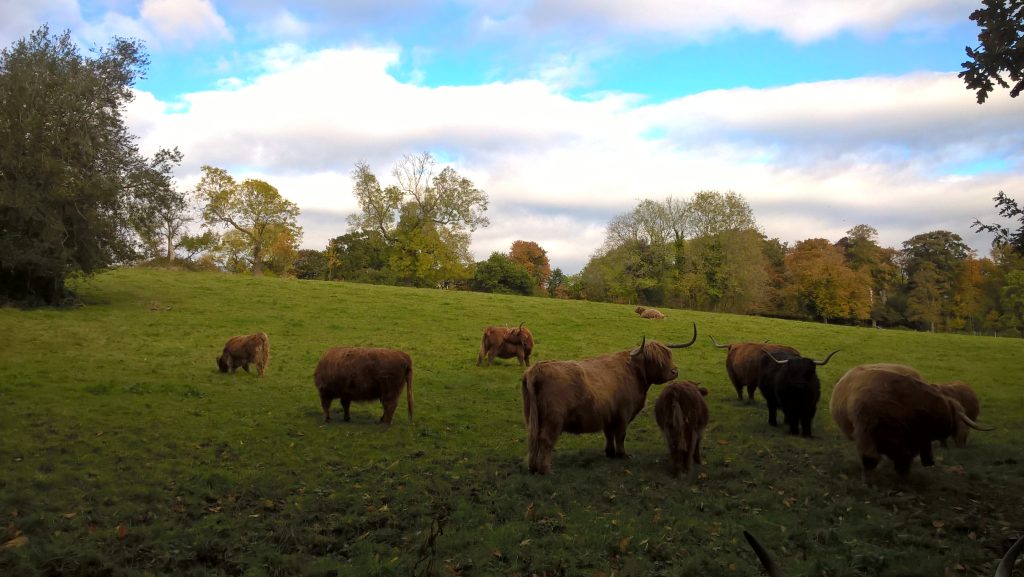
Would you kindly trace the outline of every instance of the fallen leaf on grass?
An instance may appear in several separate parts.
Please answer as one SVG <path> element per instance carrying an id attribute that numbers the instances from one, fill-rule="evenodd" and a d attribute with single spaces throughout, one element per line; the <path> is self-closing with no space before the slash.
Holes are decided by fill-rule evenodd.
<path id="1" fill-rule="evenodd" d="M 122 541 L 126 538 L 128 533 L 128 527 L 124 524 L 119 524 L 117 528 L 117 538 Z"/>
<path id="2" fill-rule="evenodd" d="M 77 512 L 69 512 L 62 515 L 66 519 L 73 519 L 77 514 Z"/>
<path id="3" fill-rule="evenodd" d="M 24 535 L 19 535 L 0 546 L 0 550 L 6 550 L 19 548 L 27 544 L 29 541 L 28 537 Z"/>
<path id="4" fill-rule="evenodd" d="M 626 536 L 621 539 L 618 543 L 618 549 L 620 553 L 626 553 L 629 549 L 632 540 L 632 536 Z"/>
<path id="5" fill-rule="evenodd" d="M 936 520 L 932 522 L 932 526 L 936 528 L 940 528 L 944 527 L 944 522 L 940 520 Z"/>

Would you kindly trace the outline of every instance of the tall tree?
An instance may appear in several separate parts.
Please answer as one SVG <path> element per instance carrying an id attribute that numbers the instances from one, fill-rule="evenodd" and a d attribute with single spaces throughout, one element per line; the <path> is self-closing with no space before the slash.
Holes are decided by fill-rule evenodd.
<path id="1" fill-rule="evenodd" d="M 528 295 L 532 293 L 534 288 L 533 280 L 525 267 L 521 264 L 514 261 L 510 257 L 499 252 L 493 252 L 487 260 L 477 263 L 475 273 L 470 285 L 472 290 L 481 292 L 502 293 Z"/>
<path id="2" fill-rule="evenodd" d="M 786 257 L 786 266 L 791 279 L 790 287 L 799 309 L 821 318 L 827 323 L 831 319 L 841 318 L 862 320 L 868 318 L 870 311 L 869 278 L 866 272 L 854 272 L 846 263 L 842 251 L 825 239 L 810 239 L 797 242 L 794 248 Z"/>
<path id="3" fill-rule="evenodd" d="M 142 186 L 155 168 L 138 152 L 136 137 L 129 132 L 123 115 L 125 105 L 133 99 L 132 87 L 149 64 L 140 42 L 118 38 L 89 57 L 83 57 L 67 31 L 54 36 L 46 25 L 0 52 L 0 300 L 32 300 L 55 304 L 64 297 L 66 275 L 75 271 L 91 273 L 109 265 L 138 259 L 137 216 L 149 216 L 167 197 L 154 186 Z"/>
<path id="4" fill-rule="evenodd" d="M 983 7 L 971 12 L 970 19 L 976 22 L 980 29 L 978 36 L 979 45 L 975 48 L 964 47 L 969 60 L 962 63 L 962 70 L 959 74 L 969 90 L 975 91 L 978 104 L 984 104 L 996 84 L 1009 90 L 1010 97 L 1017 97 L 1024 88 L 1024 0 L 982 0 Z M 1003 77 L 1003 73 L 1010 79 L 1008 83 Z"/>
<path id="5" fill-rule="evenodd" d="M 148 163 L 146 170 L 140 171 L 131 179 L 131 185 L 147 192 L 146 196 L 153 198 L 154 202 L 151 211 L 135 210 L 135 228 L 150 257 L 162 257 L 168 262 L 174 261 L 175 252 L 187 232 L 187 225 L 192 219 L 188 198 L 175 189 L 173 171 L 181 162 L 182 154 L 177 150 L 160 150 Z"/>
<path id="6" fill-rule="evenodd" d="M 533 280 L 535 292 L 543 292 L 546 288 L 552 273 L 546 251 L 535 242 L 518 240 L 513 242 L 509 255 L 510 259 L 524 268 Z"/>
<path id="7" fill-rule="evenodd" d="M 478 228 L 488 226 L 489 222 L 485 215 L 488 203 L 487 195 L 449 166 L 434 175 L 435 161 L 429 153 L 406 155 L 393 167 L 392 174 L 398 184 L 383 188 L 366 162 L 358 162 L 353 172 L 353 190 L 361 211 L 348 218 L 351 232 L 374 232 L 389 249 L 388 266 L 395 268 L 394 273 L 403 283 L 421 286 L 447 286 L 467 279 L 472 262 L 469 251 L 470 234 Z"/>
<path id="8" fill-rule="evenodd" d="M 751 208 L 742 196 L 732 191 L 721 193 L 717 191 L 702 190 L 694 194 L 688 205 L 687 214 L 687 226 L 690 238 L 713 235 L 727 230 L 756 230 L 758 227 Z"/>
<path id="9" fill-rule="evenodd" d="M 868 225 L 861 224 L 855 226 L 847 231 L 847 236 L 841 239 L 836 244 L 843 252 L 850 268 L 855 271 L 868 273 L 870 280 L 869 291 L 871 312 L 870 317 L 873 326 L 887 317 L 886 307 L 889 296 L 896 290 L 900 281 L 900 275 L 898 267 L 893 260 L 895 251 L 880 247 L 876 241 L 878 232 L 875 228 Z"/>
<path id="10" fill-rule="evenodd" d="M 254 276 L 262 275 L 266 252 L 285 230 L 297 243 L 303 233 L 296 221 L 299 214 L 298 206 L 282 197 L 276 188 L 261 180 L 248 179 L 238 185 L 224 169 L 203 165 L 203 175 L 195 190 L 196 196 L 204 203 L 203 218 L 208 227 L 226 227 L 238 233 L 246 248 L 242 256 L 250 265 Z M 235 249 L 240 239 L 232 239 Z"/>
<path id="11" fill-rule="evenodd" d="M 1006 317 L 1017 330 L 1020 336 L 1024 338 L 1024 270 L 1017 270 L 1009 273 L 1006 278 L 1006 284 L 1003 290 L 1003 301 L 1004 313 Z"/>

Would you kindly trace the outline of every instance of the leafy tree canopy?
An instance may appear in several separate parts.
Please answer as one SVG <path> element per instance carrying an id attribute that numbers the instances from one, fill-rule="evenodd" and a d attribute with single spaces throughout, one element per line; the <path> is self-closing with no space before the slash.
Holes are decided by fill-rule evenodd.
<path id="1" fill-rule="evenodd" d="M 983 105 L 996 85 L 1010 89 L 1010 96 L 1016 98 L 1024 88 L 1024 0 L 982 0 L 983 7 L 973 11 L 969 18 L 976 22 L 980 29 L 978 36 L 979 45 L 975 48 L 965 47 L 968 60 L 962 63 L 962 70 L 959 74 L 969 90 L 975 91 L 978 103 Z"/>
<path id="2" fill-rule="evenodd" d="M 998 224 L 984 224 L 976 219 L 972 226 L 976 232 L 987 232 L 994 233 L 993 246 L 1007 245 L 1019 255 L 1024 256 L 1024 211 L 1018 206 L 1017 202 L 1001 191 L 993 199 L 997 208 L 999 208 L 999 215 L 1005 218 L 1018 220 L 1021 224 L 1015 231 Z"/>
<path id="3" fill-rule="evenodd" d="M 177 151 L 162 151 L 151 161 L 140 154 L 123 116 L 124 106 L 133 99 L 132 87 L 149 63 L 140 41 L 118 38 L 88 57 L 82 55 L 67 31 L 54 36 L 46 25 L 0 52 L 0 300 L 32 300 L 55 304 L 63 297 L 66 275 L 75 271 L 90 273 L 111 265 L 140 258 L 138 230 L 149 231 L 158 210 L 173 208 L 178 201 L 169 184 L 170 169 L 181 159 Z"/>

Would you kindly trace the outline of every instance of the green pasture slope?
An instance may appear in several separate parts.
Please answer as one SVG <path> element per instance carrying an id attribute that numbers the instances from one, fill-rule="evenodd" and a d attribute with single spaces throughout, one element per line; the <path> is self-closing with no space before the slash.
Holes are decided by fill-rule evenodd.
<path id="1" fill-rule="evenodd" d="M 152 270 L 118 270 L 75 284 L 85 306 L 68 310 L 0 311 L 0 575 L 571 575 L 759 576 L 761 567 L 741 536 L 744 529 L 756 534 L 790 575 L 992 575 L 996 561 L 1024 528 L 1024 340 L 915 333 L 672 310 L 664 322 L 640 320 L 631 306 L 443 291 Z M 669 477 L 664 446 L 652 414 L 658 385 L 627 433 L 628 460 L 605 459 L 602 435 L 564 436 L 556 446 L 552 475 L 532 476 L 525 470 L 526 436 L 521 414 L 520 369 L 513 360 L 475 367 L 481 329 L 487 325 L 524 322 L 536 333 L 535 360 L 580 358 L 635 347 L 642 338 L 685 342 L 695 321 L 700 334 L 696 346 L 673 353 L 681 375 L 710 388 L 711 424 L 705 440 L 705 463 L 694 482 Z M 864 487 L 852 443 L 841 438 L 826 409 L 832 385 L 852 365 L 885 361 L 910 363 L 932 381 L 963 379 L 973 384 L 982 401 L 981 420 L 999 427 L 992 433 L 973 432 L 967 449 L 937 449 L 937 467 L 915 465 L 908 483 L 898 484 L 887 461 L 878 487 Z M 819 372 L 824 388 L 812 439 L 795 438 L 768 426 L 764 401 L 739 403 L 724 371 L 724 351 L 712 347 L 709 334 L 722 342 L 769 339 L 789 343 L 815 358 L 843 349 Z M 338 344 L 403 348 L 415 359 L 415 425 L 409 423 L 401 404 L 390 430 L 378 426 L 379 403 L 353 405 L 353 422 L 324 425 L 311 374 L 321 352 Z M 218 374 L 214 360 L 228 336 L 261 330 L 270 334 L 271 352 L 267 376 Z"/>

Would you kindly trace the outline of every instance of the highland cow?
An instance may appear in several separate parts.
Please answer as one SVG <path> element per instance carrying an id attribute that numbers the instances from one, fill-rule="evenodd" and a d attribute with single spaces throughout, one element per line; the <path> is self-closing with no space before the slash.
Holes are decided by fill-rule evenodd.
<path id="1" fill-rule="evenodd" d="M 383 348 L 336 347 L 327 350 L 318 362 L 314 375 L 314 381 L 320 397 L 325 423 L 330 421 L 330 406 L 334 398 L 340 399 L 343 410 L 343 421 L 350 421 L 350 402 L 380 400 L 384 410 L 380 423 L 391 424 L 403 387 L 406 391 L 408 418 L 413 421 L 413 369 L 411 357 L 403 351 Z"/>
<path id="2" fill-rule="evenodd" d="M 643 340 L 640 346 L 634 349 L 577 361 L 543 361 L 528 369 L 522 377 L 523 412 L 528 431 L 528 466 L 530 471 L 543 474 L 550 470 L 552 453 L 558 437 L 564 432 L 576 434 L 603 431 L 606 439 L 605 454 L 609 457 L 625 457 L 624 442 L 627 427 L 644 405 L 650 385 L 671 381 L 679 375 L 669 349 L 691 346 L 696 339 L 697 331 L 695 323 L 693 339 L 685 344 L 664 344 Z"/>
<path id="3" fill-rule="evenodd" d="M 480 366 L 486 356 L 488 367 L 492 364 L 495 357 L 502 358 L 517 358 L 520 366 L 529 366 L 529 359 L 534 346 L 533 334 L 522 323 L 516 328 L 510 328 L 494 326 L 485 327 L 478 353 L 477 366 Z"/>
<path id="4" fill-rule="evenodd" d="M 250 363 L 256 366 L 258 377 L 263 377 L 269 360 L 269 342 L 267 334 L 263 332 L 248 335 L 236 336 L 228 340 L 223 349 L 222 353 L 216 360 L 220 372 L 225 373 L 229 371 L 233 373 L 240 366 L 248 373 Z"/>
<path id="5" fill-rule="evenodd" d="M 704 398 L 708 393 L 707 389 L 691 381 L 674 381 L 664 386 L 655 404 L 655 419 L 667 443 L 672 472 L 674 476 L 678 476 L 680 472 L 689 473 L 691 469 L 691 464 L 699 465 L 701 461 L 700 450 L 704 432 L 709 420 L 709 408 Z"/>
<path id="6" fill-rule="evenodd" d="M 737 393 L 739 400 L 743 401 L 743 390 L 746 389 L 748 403 L 753 401 L 755 391 L 760 379 L 764 350 L 774 354 L 785 353 L 800 355 L 795 348 L 779 344 L 744 342 L 721 345 L 712 336 L 711 340 L 716 348 L 727 348 L 727 354 L 725 362 L 727 373 Z"/>

